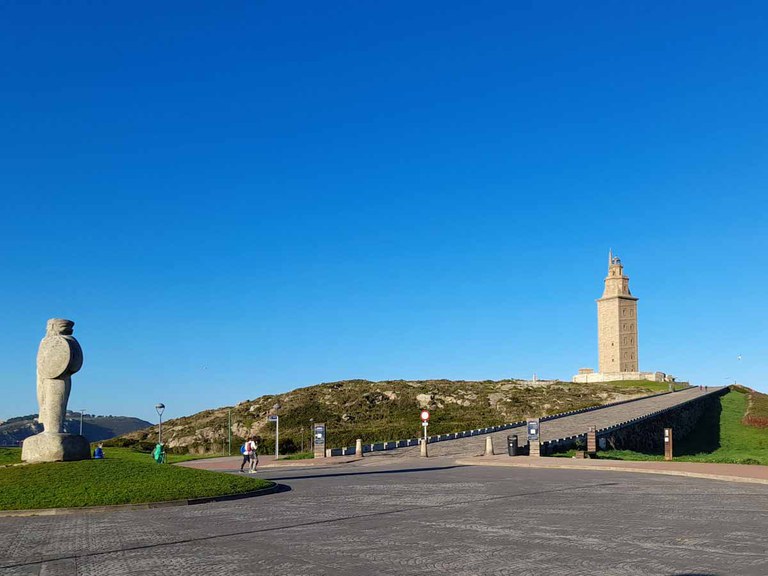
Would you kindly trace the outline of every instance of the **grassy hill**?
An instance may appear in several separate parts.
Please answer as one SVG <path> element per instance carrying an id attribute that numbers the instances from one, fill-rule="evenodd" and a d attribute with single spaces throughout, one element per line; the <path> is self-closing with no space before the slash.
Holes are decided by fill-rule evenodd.
<path id="1" fill-rule="evenodd" d="M 488 381 L 461 381 L 439 380 L 409 381 L 402 380 L 374 382 L 363 380 L 350 380 L 316 385 L 277 395 L 269 395 L 242 402 L 233 407 L 223 407 L 164 422 L 163 434 L 170 451 L 202 453 L 226 451 L 228 411 L 232 413 L 233 453 L 247 436 L 258 435 L 263 439 L 261 446 L 264 451 L 270 451 L 274 445 L 274 424 L 265 421 L 273 405 L 279 404 L 281 452 L 288 453 L 309 444 L 310 420 L 327 423 L 329 447 L 353 445 L 357 437 L 367 442 L 408 438 L 420 435 L 419 411 L 425 407 L 431 411 L 430 434 L 437 434 L 506 423 L 530 416 L 541 416 L 666 391 L 668 384 L 639 381 L 581 384 L 565 382 L 534 383 L 516 380 Z M 125 435 L 110 444 L 126 446 L 138 443 L 153 444 L 157 437 L 157 426 Z"/>

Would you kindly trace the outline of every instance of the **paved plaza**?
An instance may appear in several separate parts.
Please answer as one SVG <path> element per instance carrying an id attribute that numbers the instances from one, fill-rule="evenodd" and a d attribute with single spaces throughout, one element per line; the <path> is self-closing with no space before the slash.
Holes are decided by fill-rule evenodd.
<path id="1" fill-rule="evenodd" d="M 458 466 L 446 458 L 391 460 L 372 459 L 340 465 L 265 470 L 260 474 L 287 487 L 281 493 L 237 501 L 171 508 L 46 517 L 0 518 L 0 576 L 218 575 L 247 574 L 301 575 L 422 574 L 662 575 L 671 574 L 765 575 L 768 571 L 768 546 L 764 537 L 768 518 L 768 486 L 621 472 Z"/>

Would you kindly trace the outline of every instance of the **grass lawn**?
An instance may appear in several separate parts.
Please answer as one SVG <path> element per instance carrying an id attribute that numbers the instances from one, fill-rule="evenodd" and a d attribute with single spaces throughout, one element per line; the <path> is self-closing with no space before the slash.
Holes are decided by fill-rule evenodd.
<path id="1" fill-rule="evenodd" d="M 747 426 L 742 423 L 747 407 L 748 398 L 746 393 L 736 390 L 732 390 L 720 398 L 719 430 L 707 424 L 708 418 L 702 418 L 703 422 L 687 437 L 674 443 L 674 459 L 678 461 L 724 463 L 755 464 L 768 465 L 768 429 Z M 649 454 L 625 450 L 607 450 L 598 452 L 598 458 L 625 460 L 663 460 L 663 454 Z M 561 455 L 567 456 L 573 452 Z"/>
<path id="2" fill-rule="evenodd" d="M 145 462 L 154 463 L 150 453 L 141 452 L 128 448 L 118 448 L 104 447 L 105 459 L 135 462 Z M 21 463 L 21 448 L 0 448 L 0 466 L 10 464 Z M 211 458 L 226 456 L 226 454 L 206 454 L 202 455 L 188 454 L 167 454 L 167 459 L 170 464 L 192 460 Z"/>
<path id="3" fill-rule="evenodd" d="M 21 456 L 21 448 L 0 448 L 0 466 L 10 464 L 19 463 Z"/>
<path id="4" fill-rule="evenodd" d="M 144 462 L 155 463 L 150 453 L 141 452 L 128 448 L 103 447 L 105 459 L 135 462 Z M 170 464 L 192 460 L 221 457 L 228 454 L 175 454 L 167 453 L 167 462 Z"/>
<path id="5" fill-rule="evenodd" d="M 271 482 L 265 480 L 173 466 L 156 464 L 149 454 L 141 453 L 125 448 L 105 448 L 106 459 L 74 462 L 48 463 L 0 468 L 0 510 L 70 507 L 141 503 L 214 496 L 242 493 L 271 486 Z M 0 464 L 20 462 L 21 449 L 0 449 Z M 198 458 L 192 455 L 168 455 L 171 463 Z"/>
<path id="6" fill-rule="evenodd" d="M 651 392 L 655 394 L 669 391 L 669 383 L 665 382 L 655 382 L 643 380 L 629 380 L 625 381 L 613 381 L 602 383 L 598 383 L 615 390 L 632 389 L 638 389 Z M 687 383 L 673 383 L 675 390 L 680 390 L 688 387 Z M 590 386 L 594 386 L 596 384 L 590 384 Z"/>

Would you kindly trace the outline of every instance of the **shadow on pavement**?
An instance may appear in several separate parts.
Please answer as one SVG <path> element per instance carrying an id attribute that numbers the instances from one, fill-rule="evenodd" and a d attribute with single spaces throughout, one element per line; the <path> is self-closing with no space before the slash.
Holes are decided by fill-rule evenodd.
<path id="1" fill-rule="evenodd" d="M 357 514 L 341 515 L 337 517 L 302 521 L 272 526 L 261 526 L 257 528 L 183 538 L 172 538 L 166 541 L 117 547 L 87 553 L 54 555 L 46 559 L 24 560 L 4 565 L 0 563 L 0 570 L 5 570 L 30 566 L 37 566 L 47 563 L 74 560 L 79 561 L 85 558 L 114 554 L 120 552 L 154 549 L 160 549 L 165 547 L 209 541 L 225 538 L 251 536 L 256 534 L 288 530 L 300 527 L 326 525 L 355 520 L 389 516 L 433 508 L 446 508 L 512 499 L 530 497 L 610 486 L 617 486 L 616 481 L 596 484 L 563 487 L 554 489 L 473 498 L 447 503 L 405 506 L 393 509 Z M 715 575 L 696 575 L 700 576 L 717 576 Z M 286 487 L 288 492 L 291 487 Z"/>
<path id="2" fill-rule="evenodd" d="M 293 480 L 338 477 L 366 475 L 397 474 L 405 473 L 447 470 L 467 467 L 462 465 L 448 465 L 450 466 L 434 467 L 412 468 L 393 470 L 365 471 L 328 473 L 322 474 L 313 474 L 293 476 L 287 476 L 271 477 L 270 480 Z"/>

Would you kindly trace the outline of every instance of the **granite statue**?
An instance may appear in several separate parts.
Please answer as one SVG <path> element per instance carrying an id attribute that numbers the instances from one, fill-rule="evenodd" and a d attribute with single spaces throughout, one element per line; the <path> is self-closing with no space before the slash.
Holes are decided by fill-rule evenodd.
<path id="1" fill-rule="evenodd" d="M 22 460 L 29 462 L 39 462 L 90 459 L 90 447 L 87 440 L 82 436 L 63 433 L 63 428 L 67 404 L 71 389 L 71 376 L 79 371 L 83 363 L 83 353 L 78 341 L 72 336 L 74 323 L 68 319 L 48 319 L 46 334 L 40 343 L 37 358 L 37 396 L 39 408 L 39 421 L 43 426 L 43 432 L 24 440 L 22 451 Z"/>

